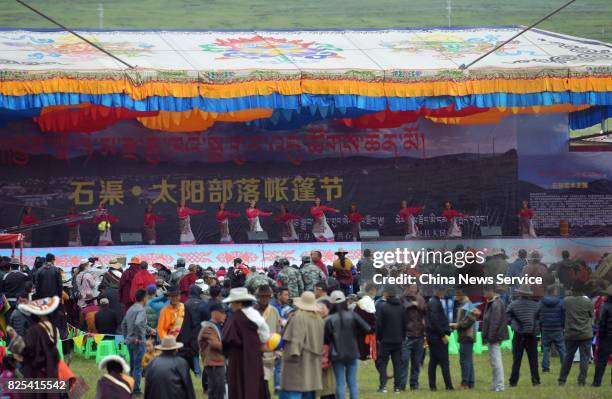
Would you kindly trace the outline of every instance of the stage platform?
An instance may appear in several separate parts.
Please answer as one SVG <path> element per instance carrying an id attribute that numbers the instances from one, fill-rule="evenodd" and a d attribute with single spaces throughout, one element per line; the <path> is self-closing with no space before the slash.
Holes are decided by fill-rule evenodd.
<path id="1" fill-rule="evenodd" d="M 594 266 L 604 253 L 612 252 L 612 237 L 582 238 L 552 238 L 522 239 L 514 238 L 492 238 L 437 240 L 387 241 L 317 243 L 319 242 L 297 243 L 232 244 L 182 245 L 136 245 L 128 246 L 25 248 L 23 255 L 24 262 L 31 266 L 37 256 L 44 256 L 48 253 L 55 253 L 57 266 L 68 268 L 78 265 L 81 259 L 94 256 L 99 258 L 102 264 L 106 265 L 111 258 L 122 257 L 129 259 L 134 255 L 150 263 L 158 262 L 168 265 L 174 265 L 178 257 L 186 258 L 187 264 L 194 263 L 207 267 L 230 266 L 233 259 L 238 257 L 243 259 L 249 265 L 258 267 L 269 266 L 276 257 L 286 257 L 293 263 L 299 264 L 302 255 L 307 255 L 313 250 L 321 250 L 325 264 L 329 264 L 333 261 L 336 250 L 341 247 L 349 251 L 348 257 L 356 262 L 359 258 L 363 247 L 391 250 L 395 248 L 407 248 L 412 250 L 429 249 L 453 249 L 462 244 L 465 249 L 472 248 L 487 251 L 498 248 L 503 248 L 511 261 L 516 257 L 518 250 L 524 249 L 530 252 L 536 250 L 542 254 L 544 263 L 549 264 L 560 260 L 562 250 L 569 250 L 574 259 L 582 259 Z M 11 249 L 1 248 L 0 255 L 11 256 Z"/>

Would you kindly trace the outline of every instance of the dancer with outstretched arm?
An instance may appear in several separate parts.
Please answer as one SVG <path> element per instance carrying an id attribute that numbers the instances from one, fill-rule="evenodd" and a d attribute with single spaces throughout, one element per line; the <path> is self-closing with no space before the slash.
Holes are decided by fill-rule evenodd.
<path id="1" fill-rule="evenodd" d="M 218 210 L 215 216 L 215 218 L 219 225 L 220 243 L 228 244 L 229 243 L 234 243 L 230 233 L 229 224 L 229 217 L 239 217 L 240 215 L 234 212 L 228 211 L 225 208 L 225 203 L 221 202 L 218 206 Z"/>
<path id="2" fill-rule="evenodd" d="M 415 213 L 421 212 L 424 210 L 424 206 L 420 207 L 408 207 L 408 204 L 406 200 L 401 200 L 401 207 L 399 212 L 399 216 L 404 220 L 404 229 L 405 239 L 417 238 L 418 234 L 418 228 L 416 224 L 416 220 L 414 216 Z"/>
<path id="3" fill-rule="evenodd" d="M 319 197 L 317 197 L 313 206 L 311 207 L 310 212 L 314 219 L 312 230 L 313 235 L 316 241 L 325 242 L 334 242 L 334 233 L 327 222 L 325 213 L 336 213 L 340 212 L 338 209 L 332 208 L 321 204 L 321 201 Z"/>
<path id="4" fill-rule="evenodd" d="M 196 244 L 195 236 L 193 234 L 191 227 L 190 219 L 191 215 L 196 215 L 200 214 L 204 212 L 204 210 L 195 210 L 187 207 L 185 201 L 186 200 L 181 200 L 179 207 L 177 209 L 177 214 L 179 222 L 180 240 L 180 244 L 183 245 Z"/>
<path id="5" fill-rule="evenodd" d="M 462 237 L 462 231 L 457 222 L 457 218 L 462 218 L 467 216 L 462 214 L 454 209 L 451 202 L 447 201 L 444 205 L 445 209 L 442 211 L 441 215 L 447 219 L 448 225 L 447 234 L 447 238 L 458 238 Z"/>
<path id="6" fill-rule="evenodd" d="M 281 238 L 283 242 L 298 242 L 298 237 L 294 225 L 294 220 L 301 220 L 300 216 L 295 214 L 290 213 L 285 205 L 281 205 L 281 210 L 280 215 L 277 215 L 273 220 L 281 225 Z"/>

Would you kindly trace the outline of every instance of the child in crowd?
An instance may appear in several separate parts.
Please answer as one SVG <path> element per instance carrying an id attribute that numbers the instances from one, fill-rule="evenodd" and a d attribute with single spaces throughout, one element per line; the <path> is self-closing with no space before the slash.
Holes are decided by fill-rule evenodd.
<path id="1" fill-rule="evenodd" d="M 144 375 L 147 367 L 150 362 L 156 357 L 160 355 L 161 351 L 155 349 L 155 344 L 154 340 L 152 338 L 148 339 L 147 338 L 146 347 L 146 351 L 143 357 L 142 362 L 143 375 Z"/>

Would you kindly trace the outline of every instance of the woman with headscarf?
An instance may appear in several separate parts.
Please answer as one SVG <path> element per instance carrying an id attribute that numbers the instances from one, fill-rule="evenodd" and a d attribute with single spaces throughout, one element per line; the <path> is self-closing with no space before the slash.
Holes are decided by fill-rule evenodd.
<path id="1" fill-rule="evenodd" d="M 91 271 L 92 264 L 86 259 L 83 259 L 80 263 L 79 267 L 79 271 L 76 277 L 76 283 L 78 299 L 77 303 L 80 309 L 83 309 L 86 305 L 85 298 L 90 296 L 93 297 L 97 297 L 98 293 L 97 286 L 98 286 L 95 275 Z"/>

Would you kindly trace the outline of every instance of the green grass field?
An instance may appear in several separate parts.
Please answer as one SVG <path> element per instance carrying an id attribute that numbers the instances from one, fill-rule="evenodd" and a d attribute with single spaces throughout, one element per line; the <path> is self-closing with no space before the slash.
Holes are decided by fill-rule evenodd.
<path id="1" fill-rule="evenodd" d="M 31 4 L 70 27 L 99 28 L 99 4 L 103 4 L 103 28 L 237 29 L 318 28 L 345 28 L 411 26 L 447 26 L 447 0 L 335 0 L 313 1 L 271 0 L 44 0 L 26 0 Z M 561 5 L 567 0 L 452 0 L 452 25 L 496 25 L 529 24 Z M 612 42 L 612 0 L 580 0 L 540 26 L 543 29 Z M 4 0 L 0 13 L 0 26 L 35 27 L 53 27 L 52 24 L 13 1 Z"/>
<path id="2" fill-rule="evenodd" d="M 582 388 L 578 387 L 576 381 L 578 369 L 578 363 L 574 364 L 566 385 L 560 388 L 557 383 L 559 368 L 558 358 L 551 358 L 551 365 L 552 373 L 541 374 L 542 384 L 537 387 L 532 387 L 526 356 L 524 356 L 521 373 L 521 379 L 518 386 L 514 388 L 507 388 L 505 392 L 494 394 L 488 390 L 491 376 L 487 354 L 475 355 L 476 386 L 475 390 L 447 392 L 440 390 L 434 393 L 427 390 L 427 369 L 421 370 L 420 379 L 421 390 L 417 393 L 407 392 L 398 397 L 417 397 L 421 399 L 486 399 L 490 398 L 511 399 L 605 399 L 612 398 L 612 385 L 610 385 L 610 372 L 609 367 L 601 388 L 593 388 L 588 385 Z M 376 392 L 378 385 L 378 375 L 371 361 L 360 364 L 359 379 L 360 399 L 375 399 L 395 396 L 392 391 L 386 394 L 380 394 Z M 102 373 L 95 367 L 95 361 L 75 357 L 71 365 L 72 370 L 85 378 L 90 387 L 85 399 L 94 399 L 96 382 Z M 460 381 L 460 372 L 458 360 L 458 356 L 451 356 L 451 372 L 454 385 L 458 388 Z M 509 376 L 511 364 L 511 352 L 503 351 L 506 382 Z M 201 382 L 194 379 L 196 394 L 198 398 L 205 398 L 201 390 Z M 590 364 L 587 380 L 590 385 L 594 371 L 594 365 Z M 441 373 L 438 369 L 438 389 L 443 388 Z M 389 364 L 388 373 L 392 374 L 392 368 Z M 392 380 L 387 386 L 392 389 Z M 425 365 L 429 362 L 427 358 Z"/>

